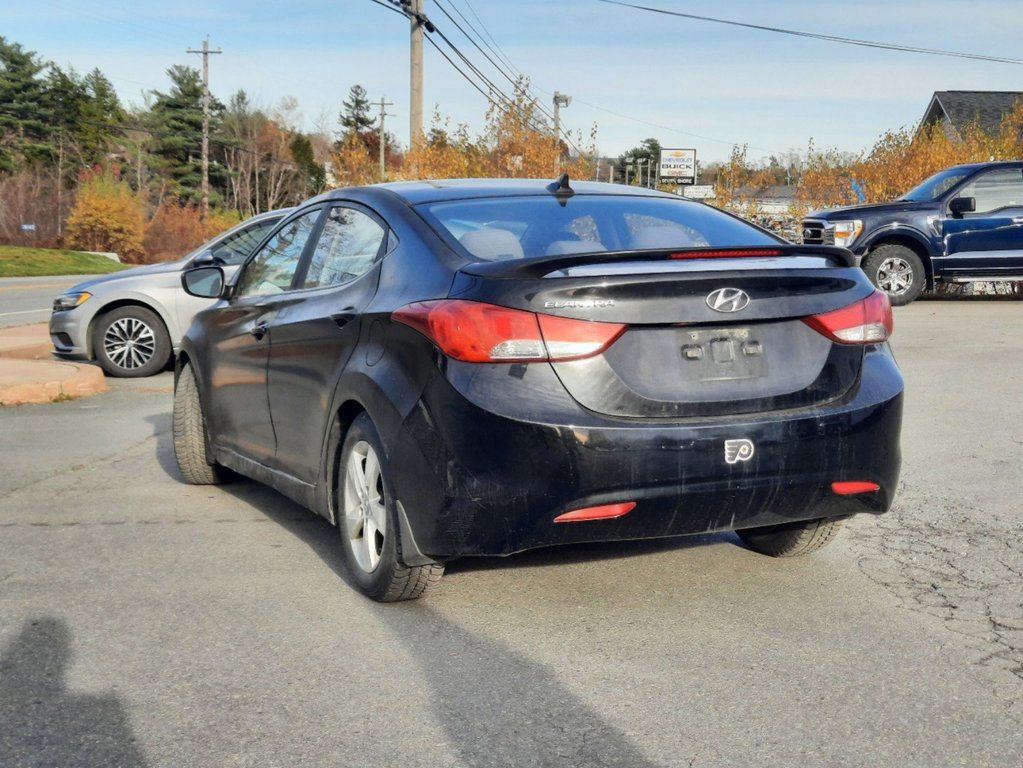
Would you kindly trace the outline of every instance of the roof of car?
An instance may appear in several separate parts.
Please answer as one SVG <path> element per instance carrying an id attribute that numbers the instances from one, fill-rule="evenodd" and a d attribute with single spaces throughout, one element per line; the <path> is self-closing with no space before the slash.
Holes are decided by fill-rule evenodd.
<path id="1" fill-rule="evenodd" d="M 493 197 L 552 194 L 550 187 L 558 183 L 558 179 L 492 179 L 473 178 L 469 179 L 445 179 L 386 183 L 362 188 L 384 190 L 402 198 L 411 204 L 480 197 Z M 678 200 L 679 196 L 645 188 L 616 184 L 569 180 L 571 190 L 576 194 L 657 197 Z M 345 190 L 335 190 L 329 197 L 343 197 Z"/>
<path id="2" fill-rule="evenodd" d="M 983 168 L 1012 167 L 1023 167 L 1023 161 L 1014 160 L 1012 161 L 989 161 L 958 164 L 952 167 L 971 171 Z"/>

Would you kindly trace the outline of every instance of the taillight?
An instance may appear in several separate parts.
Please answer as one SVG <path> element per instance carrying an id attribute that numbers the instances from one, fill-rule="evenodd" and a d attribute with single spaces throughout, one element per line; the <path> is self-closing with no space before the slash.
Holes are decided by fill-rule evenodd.
<path id="1" fill-rule="evenodd" d="M 888 339 L 893 330 L 893 317 L 890 303 L 887 296 L 878 290 L 857 303 L 833 311 L 804 318 L 804 322 L 819 332 L 837 342 L 845 344 L 870 344 L 882 342 Z"/>
<path id="2" fill-rule="evenodd" d="M 445 355 L 464 362 L 497 362 L 560 361 L 585 358 L 599 353 L 608 347 L 625 329 L 624 325 L 551 316 L 478 302 L 459 300 L 440 300 L 413 303 L 395 311 L 391 318 L 417 330 L 436 344 Z"/>

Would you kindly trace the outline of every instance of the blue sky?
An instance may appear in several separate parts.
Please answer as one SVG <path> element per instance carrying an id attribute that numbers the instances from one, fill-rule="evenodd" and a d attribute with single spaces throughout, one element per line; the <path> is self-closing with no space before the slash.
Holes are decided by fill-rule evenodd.
<path id="1" fill-rule="evenodd" d="M 446 9 L 462 24 L 458 11 L 487 33 L 514 68 L 530 77 L 535 91 L 548 105 L 555 89 L 574 98 L 562 114 L 563 126 L 588 136 L 595 123 L 600 152 L 614 156 L 652 136 L 668 147 L 695 147 L 702 162 L 726 158 L 733 144 L 748 144 L 751 159 L 806 149 L 808 143 L 854 152 L 869 148 L 885 130 L 916 124 L 935 90 L 1023 90 L 1023 66 L 861 48 L 648 13 L 589 0 L 424 0 L 425 12 L 469 59 L 508 86 L 441 10 Z M 124 102 L 142 104 L 145 92 L 169 87 L 165 70 L 176 63 L 198 67 L 201 59 L 185 50 L 200 47 L 205 36 L 224 53 L 211 58 L 211 89 L 222 101 L 241 88 L 259 105 L 270 111 L 286 97 L 297 99 L 296 128 L 335 130 L 339 108 L 353 83 L 365 86 L 371 98 L 392 101 L 388 126 L 403 143 L 408 139 L 408 22 L 369 0 L 293 0 L 285 1 L 167 0 L 47 0 L 35 3 L 5 1 L 0 8 L 0 34 L 47 59 L 83 73 L 97 67 L 113 82 Z M 1023 2 L 1013 0 L 862 0 L 856 3 L 821 0 L 638 0 L 638 4 L 744 22 L 853 38 L 1022 59 Z M 425 62 L 425 109 L 480 130 L 487 103 L 427 44 Z"/>

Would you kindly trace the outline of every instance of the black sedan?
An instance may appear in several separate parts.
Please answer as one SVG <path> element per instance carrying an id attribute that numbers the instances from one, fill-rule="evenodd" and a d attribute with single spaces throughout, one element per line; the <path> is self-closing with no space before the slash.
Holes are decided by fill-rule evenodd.
<path id="1" fill-rule="evenodd" d="M 412 182 L 331 191 L 298 207 L 264 241 L 229 284 L 216 265 L 192 269 L 181 277 L 187 292 L 222 300 L 199 315 L 184 338 L 176 369 L 174 444 L 181 472 L 190 483 L 218 483 L 229 469 L 266 483 L 338 525 L 352 583 L 375 600 L 416 598 L 441 576 L 446 561 L 467 555 L 499 555 L 564 543 L 624 540 L 732 530 L 753 550 L 780 557 L 812 552 L 831 540 L 845 517 L 889 510 L 898 479 L 903 382 L 890 350 L 891 308 L 842 248 L 796 246 L 707 205 L 639 188 L 569 181 L 475 180 Z"/>

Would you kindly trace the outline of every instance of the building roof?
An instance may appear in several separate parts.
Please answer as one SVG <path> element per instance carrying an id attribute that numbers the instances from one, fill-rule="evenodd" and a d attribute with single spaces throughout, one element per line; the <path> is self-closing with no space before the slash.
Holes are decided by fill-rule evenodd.
<path id="1" fill-rule="evenodd" d="M 1023 92 L 1007 91 L 935 91 L 921 124 L 930 124 L 940 122 L 945 118 L 954 131 L 962 137 L 971 123 L 977 123 L 981 129 L 990 134 L 997 134 L 1003 117 L 1012 110 L 1018 100 L 1023 99 Z"/>

